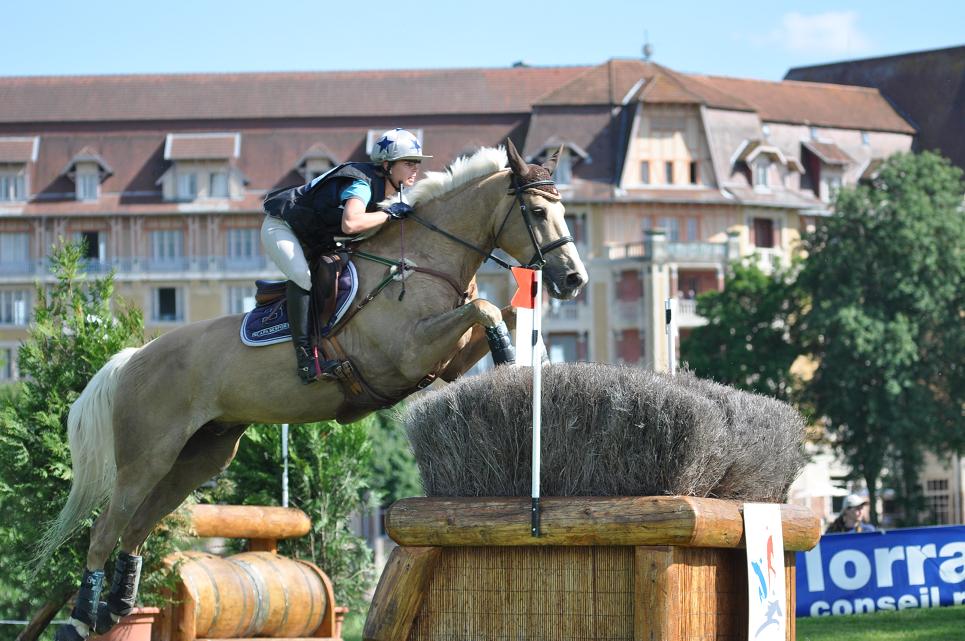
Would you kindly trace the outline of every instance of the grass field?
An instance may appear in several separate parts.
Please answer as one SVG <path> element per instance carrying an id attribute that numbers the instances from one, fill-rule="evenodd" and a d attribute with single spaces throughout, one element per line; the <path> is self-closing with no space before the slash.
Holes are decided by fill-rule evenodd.
<path id="1" fill-rule="evenodd" d="M 965 641 L 965 606 L 930 609 L 909 609 L 897 612 L 882 612 L 849 616 L 802 618 L 797 619 L 797 641 Z"/>
<path id="2" fill-rule="evenodd" d="M 921 610 L 911 609 L 898 612 L 886 612 L 840 617 L 826 617 L 804 618 L 797 620 L 797 641 L 965 641 L 965 606 Z M 343 634 L 344 641 L 361 641 L 363 619 L 349 615 Z"/>

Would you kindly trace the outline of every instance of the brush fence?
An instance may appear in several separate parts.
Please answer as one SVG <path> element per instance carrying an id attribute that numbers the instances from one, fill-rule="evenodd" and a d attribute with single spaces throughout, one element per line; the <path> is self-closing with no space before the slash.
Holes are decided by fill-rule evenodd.
<path id="1" fill-rule="evenodd" d="M 379 581 L 362 635 L 368 641 L 517 641 L 521 640 L 734 641 L 747 639 L 747 579 L 741 503 L 721 500 L 671 496 L 665 497 L 575 497 L 542 499 L 541 537 L 530 535 L 530 499 L 526 497 L 472 498 L 409 498 L 393 504 L 386 517 L 386 530 L 399 547 L 395 548 Z M 800 506 L 782 505 L 789 641 L 794 639 L 795 551 L 812 549 L 820 537 L 820 522 L 809 509 Z"/>
<path id="2" fill-rule="evenodd" d="M 300 536 L 310 532 L 311 522 L 305 513 L 296 509 L 275 507 L 199 505 L 191 508 L 191 527 L 199 537 L 248 538 L 248 551 L 225 558 L 202 552 L 176 553 L 165 560 L 176 567 L 178 577 L 175 603 L 164 609 L 152 632 L 152 641 L 202 641 L 258 639 L 339 641 L 345 609 L 336 607 L 331 581 L 321 569 L 309 562 L 289 559 L 277 554 L 277 540 Z"/>

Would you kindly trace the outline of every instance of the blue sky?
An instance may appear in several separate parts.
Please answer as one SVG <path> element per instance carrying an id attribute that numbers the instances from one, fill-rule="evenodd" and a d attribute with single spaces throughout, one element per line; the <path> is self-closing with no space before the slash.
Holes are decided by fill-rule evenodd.
<path id="1" fill-rule="evenodd" d="M 444 68 L 449 67 L 504 67 L 521 60 L 534 65 L 598 64 L 612 57 L 640 57 L 645 32 L 654 48 L 653 60 L 681 71 L 779 80 L 790 67 L 965 44 L 965 2 L 948 0 L 835 2 L 813 0 L 807 3 L 749 0 L 738 3 L 686 0 L 547 0 L 543 2 L 492 0 L 448 0 L 340 2 L 222 0 L 110 1 L 20 0 L 6 4 L 2 13 L 6 27 L 0 42 L 0 76 L 154 73 Z"/>

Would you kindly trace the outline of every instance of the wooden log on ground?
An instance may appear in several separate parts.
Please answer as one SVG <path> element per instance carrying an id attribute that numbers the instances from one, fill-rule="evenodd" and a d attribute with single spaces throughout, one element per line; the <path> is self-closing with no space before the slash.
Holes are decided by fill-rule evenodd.
<path id="1" fill-rule="evenodd" d="M 734 548 L 744 545 L 742 507 L 737 501 L 677 496 L 660 497 L 546 497 L 542 499 L 541 537 L 532 537 L 530 529 L 530 499 L 526 497 L 449 498 L 445 497 L 428 497 L 404 499 L 393 504 L 386 516 L 386 530 L 393 540 L 403 546 L 508 546 L 607 545 L 628 546 L 669 545 L 695 547 Z M 820 520 L 804 506 L 781 505 L 785 550 L 810 550 L 820 538 Z"/>

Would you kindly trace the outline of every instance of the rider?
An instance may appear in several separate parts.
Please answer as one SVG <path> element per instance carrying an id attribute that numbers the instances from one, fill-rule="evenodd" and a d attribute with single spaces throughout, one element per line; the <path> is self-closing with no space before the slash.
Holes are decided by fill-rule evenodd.
<path id="1" fill-rule="evenodd" d="M 382 212 L 378 207 L 379 202 L 397 195 L 405 188 L 414 184 L 421 160 L 433 157 L 422 154 L 422 148 L 415 135 L 403 128 L 386 130 L 376 141 L 370 154 L 371 162 L 352 162 L 341 164 L 310 182 L 294 190 L 294 196 L 309 206 L 286 209 L 279 214 L 266 208 L 267 215 L 262 227 L 261 236 L 266 252 L 287 278 L 287 309 L 299 375 L 304 384 L 317 380 L 319 372 L 325 378 L 333 378 L 332 371 L 339 361 L 321 360 L 316 371 L 315 358 L 308 335 L 311 275 L 306 255 L 310 258 L 335 249 L 335 236 L 355 236 L 380 226 L 390 218 L 403 219 L 412 209 L 400 199 Z"/>

